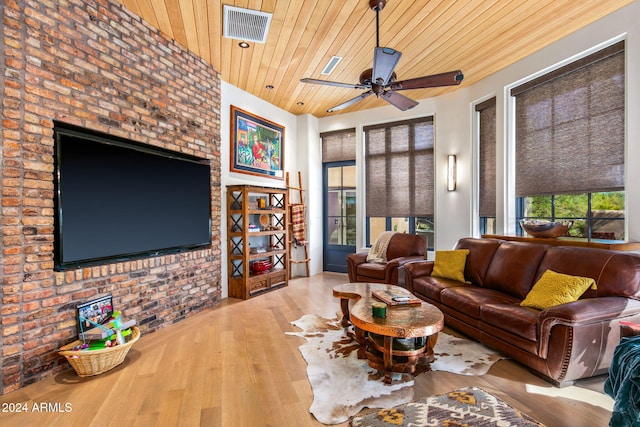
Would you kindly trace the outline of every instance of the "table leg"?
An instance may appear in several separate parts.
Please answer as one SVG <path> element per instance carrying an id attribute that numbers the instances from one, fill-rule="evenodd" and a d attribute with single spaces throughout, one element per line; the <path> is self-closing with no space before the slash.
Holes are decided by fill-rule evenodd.
<path id="1" fill-rule="evenodd" d="M 392 380 L 393 366 L 393 357 L 392 353 L 393 349 L 392 350 L 393 344 L 393 337 L 388 336 L 384 336 L 384 343 L 383 360 L 385 372 L 384 383 L 391 384 Z"/>
<path id="2" fill-rule="evenodd" d="M 357 344 L 358 342 L 357 359 L 366 359 L 366 349 L 367 333 L 363 330 L 354 326 L 354 333 Z"/>
<path id="3" fill-rule="evenodd" d="M 349 324 L 349 299 L 347 298 L 341 298 L 340 300 L 340 304 L 343 317 L 342 318 L 341 325 L 346 328 Z"/>
<path id="4" fill-rule="evenodd" d="M 437 341 L 438 336 L 438 332 L 426 338 L 428 339 L 427 340 L 426 347 L 424 355 L 428 362 L 431 363 L 435 361 L 434 353 L 434 349 Z"/>

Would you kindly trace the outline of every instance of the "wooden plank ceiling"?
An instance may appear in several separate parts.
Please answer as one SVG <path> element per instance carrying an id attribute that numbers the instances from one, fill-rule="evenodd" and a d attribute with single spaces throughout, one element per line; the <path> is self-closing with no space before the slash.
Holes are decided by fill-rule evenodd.
<path id="1" fill-rule="evenodd" d="M 296 115 L 307 113 L 320 117 L 388 105 L 385 101 L 372 96 L 337 113 L 326 113 L 327 109 L 361 94 L 362 90 L 299 83 L 301 78 L 306 77 L 357 84 L 361 72 L 372 66 L 373 50 L 376 45 L 376 13 L 369 8 L 369 0 L 199 0 L 117 0 L 150 24 L 215 67 L 223 80 Z M 633 1 L 627 0 L 389 0 L 380 14 L 380 45 L 402 51 L 402 57 L 395 71 L 400 80 L 460 69 L 466 75 L 462 85 L 453 87 L 409 90 L 401 93 L 416 100 L 438 95 L 470 85 Z M 266 43 L 251 43 L 248 49 L 239 48 L 237 40 L 223 37 L 223 4 L 274 14 Z M 333 55 L 344 57 L 330 77 L 319 74 Z"/>

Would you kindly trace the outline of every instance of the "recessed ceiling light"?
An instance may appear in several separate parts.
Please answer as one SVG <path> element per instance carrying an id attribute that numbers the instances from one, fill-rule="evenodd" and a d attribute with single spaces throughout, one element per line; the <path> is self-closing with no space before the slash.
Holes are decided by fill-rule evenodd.
<path id="1" fill-rule="evenodd" d="M 250 46 L 247 42 L 243 41 L 239 43 L 238 42 L 239 47 L 240 47 L 244 49 L 250 47 Z"/>
<path id="2" fill-rule="evenodd" d="M 265 85 L 266 89 L 270 90 L 274 89 L 274 86 L 272 85 L 266 85 L 266 87 Z"/>
<path id="3" fill-rule="evenodd" d="M 299 106 L 303 106 L 304 104 L 304 102 L 297 102 L 298 107 Z"/>

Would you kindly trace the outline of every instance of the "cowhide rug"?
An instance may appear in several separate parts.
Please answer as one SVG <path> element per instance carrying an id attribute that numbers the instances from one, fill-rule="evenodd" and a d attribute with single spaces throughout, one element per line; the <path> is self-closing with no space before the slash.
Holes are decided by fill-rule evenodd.
<path id="1" fill-rule="evenodd" d="M 367 361 L 357 358 L 357 344 L 350 336 L 351 328 L 345 329 L 340 324 L 340 319 L 327 319 L 311 313 L 291 323 L 303 331 L 285 333 L 303 338 L 307 341 L 298 348 L 307 363 L 307 373 L 312 389 L 314 397 L 310 410 L 317 420 L 325 424 L 336 424 L 344 422 L 364 408 L 383 408 L 395 406 L 409 402 L 413 399 L 413 376 L 406 374 L 394 374 L 394 382 L 389 385 L 382 382 L 382 375 L 368 366 Z M 436 360 L 431 366 L 431 370 L 446 371 L 464 375 L 484 375 L 494 362 L 504 357 L 480 344 L 464 338 L 460 338 L 441 332 L 434 351 Z"/>

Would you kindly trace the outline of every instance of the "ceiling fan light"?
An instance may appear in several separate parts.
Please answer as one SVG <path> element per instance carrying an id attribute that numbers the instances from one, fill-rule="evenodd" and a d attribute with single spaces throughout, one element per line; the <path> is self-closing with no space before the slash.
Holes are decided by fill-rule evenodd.
<path id="1" fill-rule="evenodd" d="M 384 48 L 375 48 L 374 53 L 374 58 L 372 82 L 382 86 L 388 84 L 390 78 L 401 56 L 401 52 L 395 50 L 390 48 L 382 47 Z"/>

